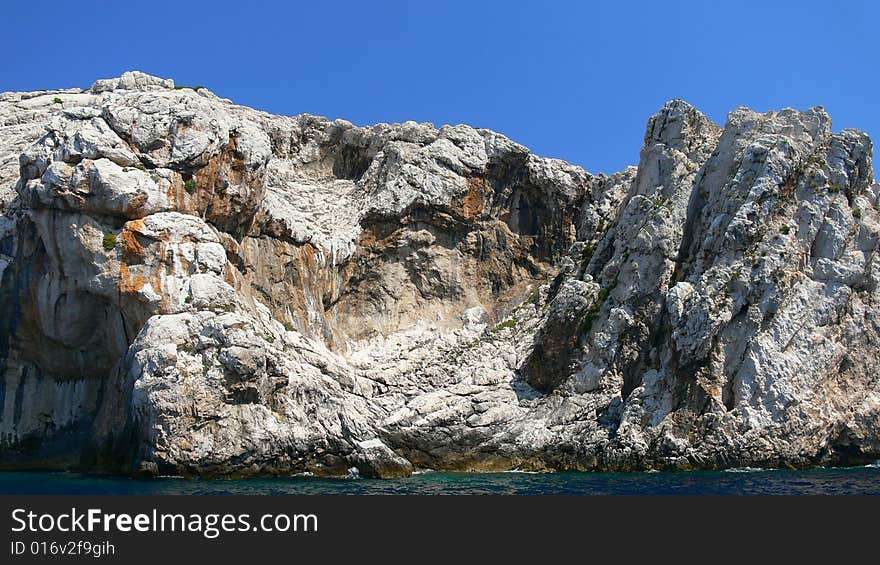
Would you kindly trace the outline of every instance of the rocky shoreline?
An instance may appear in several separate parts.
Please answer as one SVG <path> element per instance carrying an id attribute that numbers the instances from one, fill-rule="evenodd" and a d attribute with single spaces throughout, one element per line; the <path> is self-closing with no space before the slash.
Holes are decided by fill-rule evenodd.
<path id="1" fill-rule="evenodd" d="M 535 154 L 492 130 L 409 122 L 365 127 L 308 115 L 276 116 L 234 104 L 202 88 L 176 87 L 172 81 L 134 72 L 81 89 L 0 94 L 0 469 L 76 469 L 139 475 L 253 476 L 303 473 L 394 478 L 421 468 L 470 471 L 531 470 L 666 470 L 866 464 L 880 459 L 880 257 L 879 188 L 872 169 L 873 143 L 862 131 L 834 131 L 823 108 L 758 113 L 739 107 L 721 128 L 681 99 L 668 102 L 648 123 L 638 166 L 608 176 Z"/>

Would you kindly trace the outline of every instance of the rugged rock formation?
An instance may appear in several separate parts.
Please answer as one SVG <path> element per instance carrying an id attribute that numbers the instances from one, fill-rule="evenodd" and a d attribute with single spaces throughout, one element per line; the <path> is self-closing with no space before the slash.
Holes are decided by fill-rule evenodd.
<path id="1" fill-rule="evenodd" d="M 0 94 L 0 467 L 84 468 L 142 474 L 229 475 L 356 472 L 373 478 L 406 475 L 414 469 L 670 469 L 862 463 L 880 458 L 878 193 L 869 138 L 856 130 L 834 133 L 824 109 L 760 113 L 738 108 L 722 129 L 683 101 L 671 101 L 649 121 L 639 165 L 608 177 L 532 153 L 488 129 L 412 123 L 362 127 L 312 116 L 280 117 L 234 105 L 203 88 L 175 88 L 172 81 L 130 72 L 83 89 Z"/>

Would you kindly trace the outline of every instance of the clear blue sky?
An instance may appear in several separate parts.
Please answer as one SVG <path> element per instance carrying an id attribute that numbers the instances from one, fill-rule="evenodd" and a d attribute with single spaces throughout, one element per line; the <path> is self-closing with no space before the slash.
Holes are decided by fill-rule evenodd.
<path id="1" fill-rule="evenodd" d="M 150 2 L 8 2 L 3 7 L 5 25 L 0 38 L 0 91 L 89 85 L 96 79 L 135 69 L 174 79 L 181 85 L 203 85 L 242 104 L 281 114 L 311 113 L 347 119 L 357 124 L 408 120 L 468 124 L 498 130 L 542 155 L 563 158 L 595 172 L 612 172 L 637 161 L 647 119 L 669 98 L 684 98 L 722 124 L 728 112 L 742 104 L 759 110 L 824 105 L 833 117 L 835 130 L 854 126 L 880 138 L 879 3 L 866 1 L 736 2 L 594 2 L 460 2 L 309 1 L 268 3 L 218 0 L 201 3 L 159 0 Z"/>

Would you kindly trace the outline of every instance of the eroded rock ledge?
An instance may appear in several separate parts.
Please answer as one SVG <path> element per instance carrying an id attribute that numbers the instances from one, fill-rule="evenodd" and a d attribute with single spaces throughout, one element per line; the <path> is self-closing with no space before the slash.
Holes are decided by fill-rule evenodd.
<path id="1" fill-rule="evenodd" d="M 0 94 L 0 468 L 85 468 L 122 473 L 205 475 L 315 474 L 407 475 L 415 468 L 474 470 L 663 469 L 856 464 L 880 459 L 880 373 L 878 365 L 878 196 L 869 137 L 853 129 L 835 133 L 823 108 L 760 113 L 737 108 L 722 129 L 682 100 L 669 101 L 648 123 L 639 165 L 608 177 L 535 154 L 488 129 L 413 123 L 363 127 L 307 115 L 280 117 L 235 105 L 203 88 L 175 88 L 173 81 L 134 72 L 80 89 Z"/>

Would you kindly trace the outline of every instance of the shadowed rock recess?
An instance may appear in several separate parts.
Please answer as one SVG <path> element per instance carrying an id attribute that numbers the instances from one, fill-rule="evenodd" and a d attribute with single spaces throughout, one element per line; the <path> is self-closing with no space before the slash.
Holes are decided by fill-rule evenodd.
<path id="1" fill-rule="evenodd" d="M 625 470 L 857 464 L 880 459 L 880 229 L 871 140 L 858 130 L 833 131 L 823 108 L 757 113 L 742 107 L 721 128 L 682 100 L 669 101 L 648 123 L 639 165 L 607 177 L 530 153 L 528 149 L 490 130 L 414 123 L 362 127 L 308 115 L 281 117 L 233 104 L 203 88 L 176 88 L 173 82 L 134 72 L 81 89 L 0 94 L 0 468 L 80 469 L 143 475 L 234 476 L 303 473 L 395 477 L 419 468 L 463 470 Z"/>

